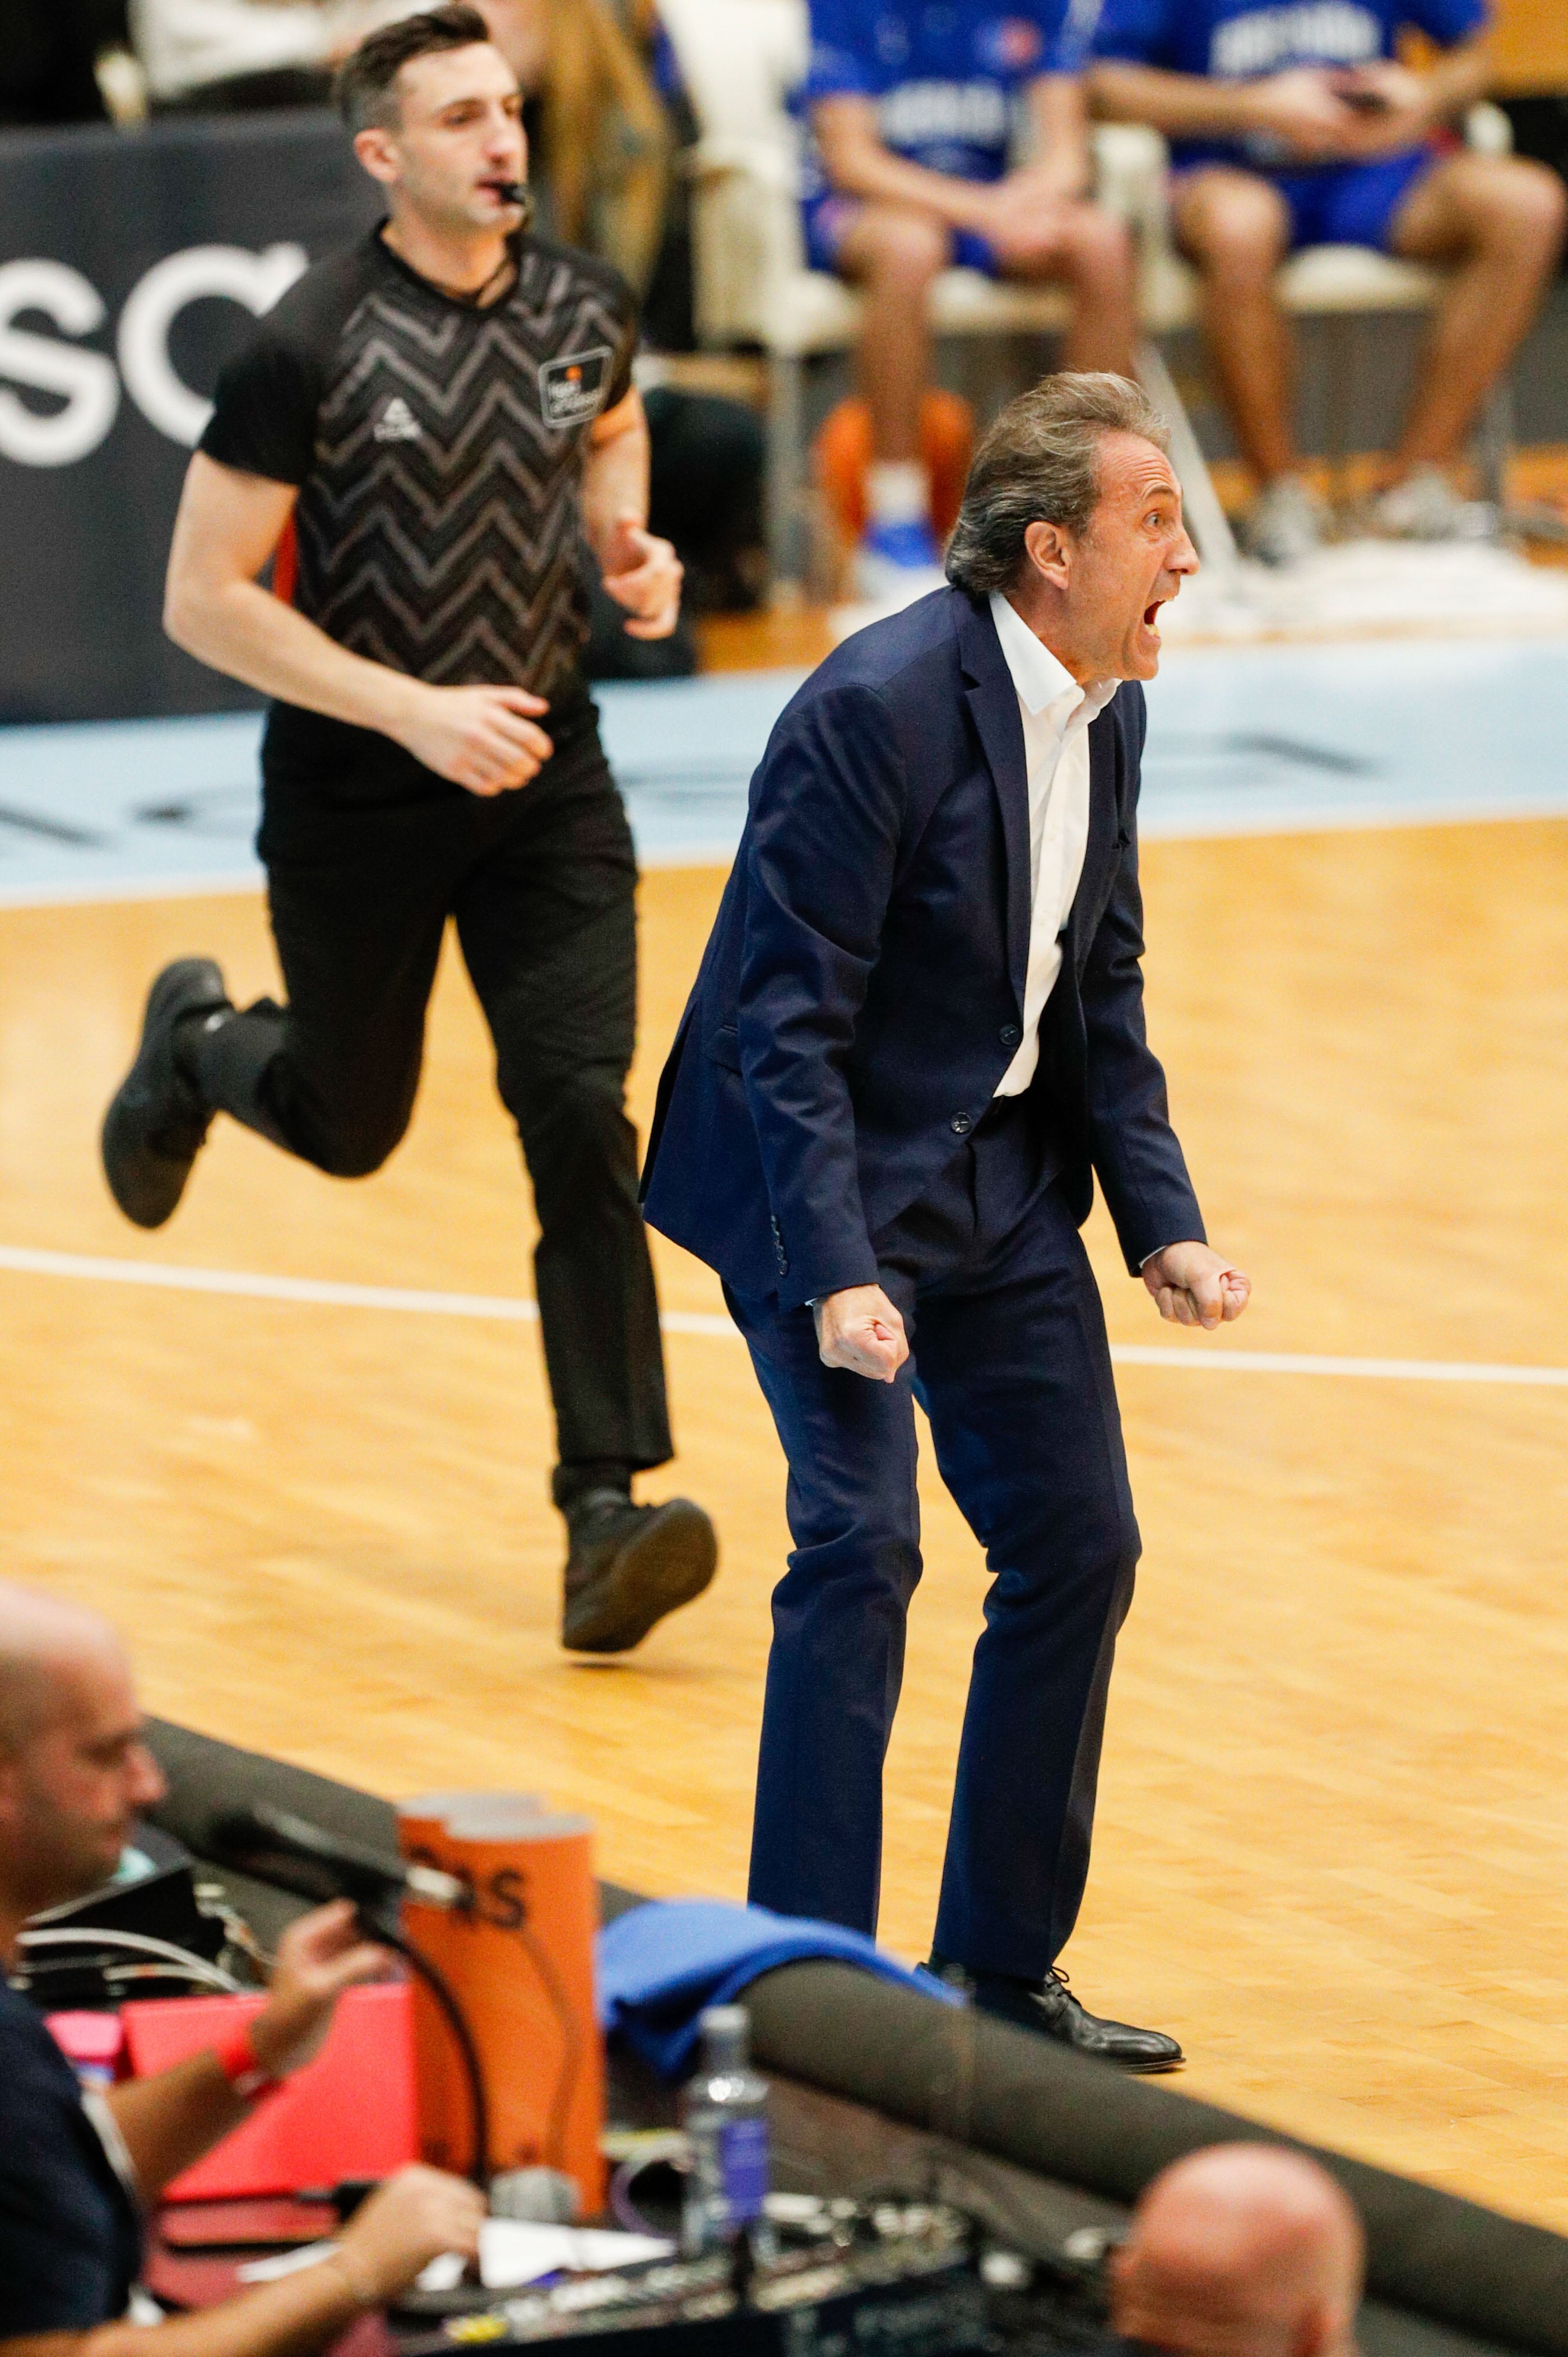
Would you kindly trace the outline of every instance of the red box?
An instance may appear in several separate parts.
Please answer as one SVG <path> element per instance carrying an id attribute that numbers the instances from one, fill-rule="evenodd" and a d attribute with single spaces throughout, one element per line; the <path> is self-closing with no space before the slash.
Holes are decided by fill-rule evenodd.
<path id="1" fill-rule="evenodd" d="M 165 2200 L 208 2201 L 291 2192 L 355 2178 L 381 2178 L 419 2157 L 409 1987 L 402 1982 L 350 1988 L 339 2000 L 323 2050 L 204 2158 L 168 2185 Z M 133 2077 L 150 2077 L 219 2042 L 235 2024 L 259 2012 L 265 1997 L 213 1996 L 128 2003 L 121 2009 Z"/>

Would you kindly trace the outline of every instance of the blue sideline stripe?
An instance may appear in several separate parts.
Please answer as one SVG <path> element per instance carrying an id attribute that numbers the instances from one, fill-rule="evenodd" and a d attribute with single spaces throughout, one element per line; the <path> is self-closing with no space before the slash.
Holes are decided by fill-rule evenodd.
<path id="1" fill-rule="evenodd" d="M 1175 649 L 1150 690 L 1141 829 L 1152 840 L 1490 821 L 1568 814 L 1568 644 L 1521 639 Z M 0 906 L 253 889 L 261 876 L 253 856 L 259 716 L 242 714 L 185 719 L 0 729 Z M 744 819 L 747 784 L 774 720 L 804 674 L 779 670 L 598 689 L 605 738 L 645 866 L 728 865 Z"/>

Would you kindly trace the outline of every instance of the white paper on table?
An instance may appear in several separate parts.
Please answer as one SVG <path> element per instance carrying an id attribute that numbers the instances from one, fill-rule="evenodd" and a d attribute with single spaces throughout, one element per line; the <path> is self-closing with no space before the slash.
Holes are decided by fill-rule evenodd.
<path id="1" fill-rule="evenodd" d="M 556 2272 L 602 2272 L 672 2256 L 675 2245 L 661 2238 L 603 2229 L 570 2227 L 491 2218 L 480 2228 L 480 2274 L 487 2289 L 512 2288 Z"/>
<path id="2" fill-rule="evenodd" d="M 660 2238 L 615 2231 L 490 2219 L 480 2227 L 480 2277 L 487 2289 L 514 2288 L 557 2272 L 595 2273 L 672 2256 L 674 2244 Z M 245 2264 L 236 2271 L 240 2281 L 248 2283 L 276 2281 L 327 2259 L 338 2246 L 334 2241 L 320 2241 Z M 459 2254 L 444 2254 L 432 2259 L 417 2278 L 420 2289 L 446 2292 L 461 2282 L 465 2263 Z"/>
<path id="3" fill-rule="evenodd" d="M 454 2253 L 439 2255 L 429 2261 L 416 2279 L 417 2287 L 424 2291 L 446 2292 L 454 2289 L 462 2280 L 466 2264 L 462 2255 Z"/>

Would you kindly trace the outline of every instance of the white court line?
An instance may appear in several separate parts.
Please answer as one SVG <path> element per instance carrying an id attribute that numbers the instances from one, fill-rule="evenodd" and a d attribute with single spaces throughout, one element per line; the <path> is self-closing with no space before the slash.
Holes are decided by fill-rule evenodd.
<path id="1" fill-rule="evenodd" d="M 137 1286 L 199 1294 L 513 1322 L 536 1322 L 538 1307 L 531 1298 L 372 1286 L 335 1281 L 88 1256 L 0 1244 L 0 1271 Z M 1524 1365 L 1248 1351 L 1190 1346 L 1112 1345 L 1112 1359 L 1120 1365 L 1197 1371 L 1568 1388 L 1568 1368 Z M 661 1313 L 664 1331 L 739 1340 L 739 1331 L 726 1315 L 676 1311 Z"/>
<path id="2" fill-rule="evenodd" d="M 78 1255 L 0 1244 L 0 1270 L 211 1295 L 515 1322 L 535 1322 L 539 1315 L 536 1302 L 530 1298 L 382 1287 L 341 1282 Z M 662 1315 L 665 1330 L 740 1339 L 728 1316 L 672 1311 Z"/>
<path id="3" fill-rule="evenodd" d="M 1208 1350 L 1197 1343 L 1187 1348 L 1112 1344 L 1110 1355 L 1120 1365 L 1157 1367 L 1178 1366 L 1203 1372 L 1224 1372 L 1476 1383 L 1568 1387 L 1568 1369 L 1493 1362 L 1464 1362 L 1247 1351 L 1220 1347 Z"/>

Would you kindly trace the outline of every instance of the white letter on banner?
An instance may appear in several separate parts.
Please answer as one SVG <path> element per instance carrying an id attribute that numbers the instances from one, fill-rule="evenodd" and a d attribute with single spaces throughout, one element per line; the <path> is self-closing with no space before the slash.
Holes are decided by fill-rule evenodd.
<path id="1" fill-rule="evenodd" d="M 176 373 L 168 351 L 168 331 L 177 314 L 192 301 L 217 296 L 236 301 L 258 316 L 270 308 L 307 266 L 307 255 L 296 243 L 274 243 L 259 253 L 233 246 L 208 245 L 178 252 L 154 265 L 134 289 L 123 310 L 118 333 L 119 361 L 128 388 L 148 422 L 169 438 L 194 447 L 211 414 L 211 404 L 187 386 Z"/>
<path id="2" fill-rule="evenodd" d="M 109 434 L 117 411 L 121 391 L 113 363 L 104 355 L 13 326 L 16 314 L 38 310 L 53 319 L 64 334 L 79 338 L 102 325 L 106 308 L 92 285 L 76 270 L 48 259 L 23 259 L 0 265 L 0 374 L 27 386 L 65 397 L 66 407 L 44 414 L 28 409 L 13 392 L 0 388 L 0 455 L 22 465 L 43 468 L 68 465 L 88 457 Z"/>

